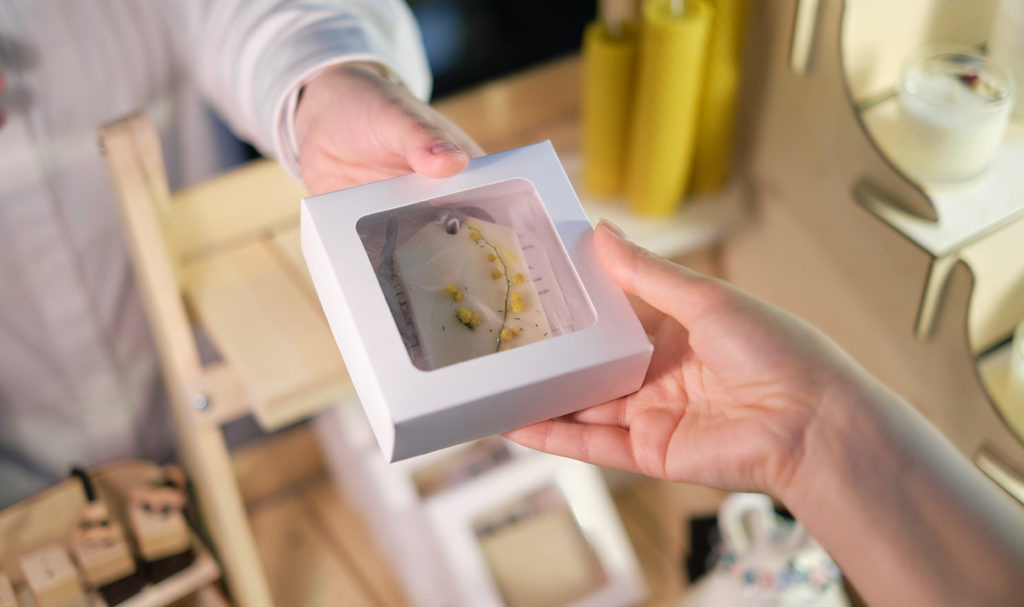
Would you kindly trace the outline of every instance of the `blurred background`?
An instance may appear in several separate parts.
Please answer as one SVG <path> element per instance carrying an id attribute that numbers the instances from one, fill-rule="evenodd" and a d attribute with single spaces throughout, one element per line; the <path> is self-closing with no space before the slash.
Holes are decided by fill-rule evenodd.
<path id="1" fill-rule="evenodd" d="M 434 80 L 434 98 L 440 98 L 474 85 L 579 49 L 583 28 L 596 14 L 596 3 L 588 0 L 525 0 L 514 2 L 496 2 L 485 0 L 413 0 L 409 3 L 419 22 Z"/>

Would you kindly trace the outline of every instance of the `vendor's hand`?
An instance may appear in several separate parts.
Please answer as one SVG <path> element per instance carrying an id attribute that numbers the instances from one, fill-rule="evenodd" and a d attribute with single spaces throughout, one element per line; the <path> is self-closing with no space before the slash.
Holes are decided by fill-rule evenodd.
<path id="1" fill-rule="evenodd" d="M 662 259 L 620 237 L 614 227 L 602 222 L 595 231 L 595 248 L 606 271 L 630 297 L 654 345 L 654 355 L 644 383 L 637 393 L 557 419 L 543 422 L 507 433 L 506 437 L 521 444 L 560 455 L 676 481 L 695 483 L 733 490 L 761 491 L 781 496 L 799 468 L 808 438 L 833 395 L 858 389 L 867 380 L 861 369 L 827 338 L 801 320 L 717 280 L 704 277 Z"/>
<path id="2" fill-rule="evenodd" d="M 464 170 L 470 157 L 483 155 L 481 148 L 459 128 L 435 110 L 417 99 L 403 87 L 386 79 L 371 67 L 361 64 L 344 64 L 326 70 L 306 86 L 296 112 L 295 127 L 301 174 L 311 193 L 317 194 L 414 172 L 433 177 L 447 177 Z"/>

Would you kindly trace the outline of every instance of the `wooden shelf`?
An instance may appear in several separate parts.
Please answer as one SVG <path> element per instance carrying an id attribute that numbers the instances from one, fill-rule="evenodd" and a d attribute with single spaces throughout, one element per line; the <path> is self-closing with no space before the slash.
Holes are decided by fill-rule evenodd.
<path id="1" fill-rule="evenodd" d="M 737 187 L 726 188 L 718 192 L 696 196 L 690 196 L 675 214 L 665 217 L 643 217 L 630 211 L 622 197 L 600 199 L 589 196 L 580 184 L 581 158 L 578 152 L 574 150 L 560 154 L 560 158 L 584 209 L 592 224 L 596 225 L 601 218 L 607 219 L 623 229 L 629 238 L 660 256 L 671 258 L 678 257 L 710 245 L 720 240 L 741 224 L 746 215 L 741 189 Z"/>
<path id="2" fill-rule="evenodd" d="M 996 158 L 987 171 L 979 177 L 959 184 L 921 186 L 934 205 L 938 216 L 937 223 L 919 219 L 888 205 L 875 205 L 869 206 L 879 217 L 936 257 L 946 256 L 980 239 L 1011 222 L 1024 217 L 1024 141 L 1024 125 L 1010 124 Z M 899 115 L 899 99 L 893 95 L 862 110 L 862 119 L 866 129 L 886 157 L 899 168 L 898 151 L 903 135 Z"/>
<path id="3" fill-rule="evenodd" d="M 978 358 L 977 365 L 979 377 L 994 405 L 1007 425 L 1024 441 L 1024 402 L 1015 401 L 1015 397 L 1011 392 L 1011 351 L 1012 341 Z"/>

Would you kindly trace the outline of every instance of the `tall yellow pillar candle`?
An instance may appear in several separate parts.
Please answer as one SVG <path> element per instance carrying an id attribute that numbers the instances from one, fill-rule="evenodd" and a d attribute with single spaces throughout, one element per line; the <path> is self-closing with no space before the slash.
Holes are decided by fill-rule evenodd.
<path id="1" fill-rule="evenodd" d="M 708 50 L 692 178 L 690 190 L 696 193 L 715 190 L 723 186 L 729 176 L 735 128 L 737 95 L 741 78 L 743 41 L 747 16 L 748 0 L 712 0 L 714 12 Z"/>
<path id="2" fill-rule="evenodd" d="M 595 21 L 587 26 L 584 33 L 582 53 L 583 57 L 581 116 L 582 131 L 583 183 L 586 192 L 596 196 L 611 196 L 621 192 L 625 162 L 630 100 L 633 88 L 636 30 L 635 24 L 622 23 L 617 35 L 612 34 L 604 21 Z"/>
<path id="3" fill-rule="evenodd" d="M 640 37 L 638 79 L 633 103 L 626 178 L 626 196 L 632 209 L 641 215 L 667 215 L 675 211 L 682 202 L 692 163 L 707 44 L 712 18 L 712 7 L 704 0 L 671 1 L 667 0 L 647 0 L 644 5 Z M 673 5 L 686 5 L 681 15 L 673 12 Z"/>

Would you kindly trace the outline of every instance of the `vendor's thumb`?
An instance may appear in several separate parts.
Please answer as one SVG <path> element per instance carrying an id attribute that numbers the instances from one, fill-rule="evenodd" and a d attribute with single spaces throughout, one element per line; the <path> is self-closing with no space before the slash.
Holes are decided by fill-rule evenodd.
<path id="1" fill-rule="evenodd" d="M 723 283 L 704 276 L 671 262 L 628 240 L 620 228 L 602 218 L 595 231 L 595 245 L 600 262 L 608 274 L 624 291 L 637 297 L 686 326 L 694 319 L 727 296 L 727 289 Z"/>
<path id="2" fill-rule="evenodd" d="M 410 116 L 414 124 L 410 125 L 407 133 L 400 138 L 407 163 L 415 172 L 428 177 L 441 178 L 453 176 L 467 167 L 470 158 L 483 155 L 482 149 L 472 139 L 444 117 L 430 110 L 431 116 Z"/>
<path id="3" fill-rule="evenodd" d="M 469 156 L 460 146 L 453 142 L 438 136 L 427 135 L 411 139 L 405 151 L 408 164 L 417 173 L 430 177 L 440 178 L 452 176 L 463 170 L 468 164 Z"/>

